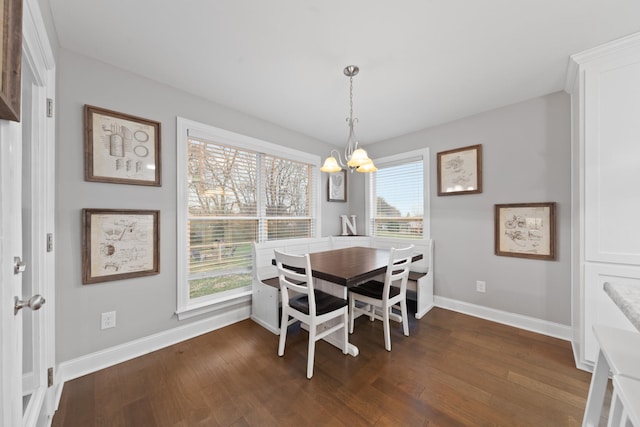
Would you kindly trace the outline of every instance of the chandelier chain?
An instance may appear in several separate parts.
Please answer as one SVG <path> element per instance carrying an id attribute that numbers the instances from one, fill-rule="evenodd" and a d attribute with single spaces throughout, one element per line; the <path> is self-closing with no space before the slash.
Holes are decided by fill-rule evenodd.
<path id="1" fill-rule="evenodd" d="M 353 122 L 353 75 L 351 75 L 350 78 L 350 117 L 349 119 L 352 124 Z"/>

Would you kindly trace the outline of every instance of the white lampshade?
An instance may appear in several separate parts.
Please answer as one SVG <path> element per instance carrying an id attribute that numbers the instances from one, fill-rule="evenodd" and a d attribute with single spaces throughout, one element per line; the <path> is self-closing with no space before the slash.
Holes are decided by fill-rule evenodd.
<path id="1" fill-rule="evenodd" d="M 356 171 L 359 172 L 365 173 L 370 172 L 375 172 L 378 170 L 371 159 L 367 159 L 369 160 L 365 162 L 358 167 L 357 167 Z"/>
<path id="2" fill-rule="evenodd" d="M 357 167 L 367 162 L 372 160 L 368 158 L 367 152 L 363 149 L 361 148 L 357 148 L 352 154 L 351 158 L 348 162 L 347 165 L 350 167 Z"/>
<path id="3" fill-rule="evenodd" d="M 323 165 L 320 169 L 323 172 L 338 172 L 342 170 L 342 169 L 338 164 L 336 160 L 333 156 L 329 156 L 325 161 Z"/>

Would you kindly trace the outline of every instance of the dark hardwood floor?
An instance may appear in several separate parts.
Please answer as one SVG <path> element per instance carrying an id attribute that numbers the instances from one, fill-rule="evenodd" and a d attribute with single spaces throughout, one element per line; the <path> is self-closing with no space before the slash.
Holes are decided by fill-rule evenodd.
<path id="1" fill-rule="evenodd" d="M 403 337 L 400 324 L 392 322 L 392 352 L 385 351 L 381 322 L 359 318 L 350 340 L 360 348 L 360 356 L 353 358 L 322 341 L 317 344 L 314 378 L 306 380 L 307 334 L 296 326 L 290 326 L 285 356 L 277 357 L 278 338 L 250 320 L 244 321 L 66 383 L 52 426 L 308 426 L 575 426 L 581 424 L 591 374 L 575 369 L 570 343 L 560 340 L 449 311 L 435 308 L 419 321 L 410 320 L 410 337 Z"/>

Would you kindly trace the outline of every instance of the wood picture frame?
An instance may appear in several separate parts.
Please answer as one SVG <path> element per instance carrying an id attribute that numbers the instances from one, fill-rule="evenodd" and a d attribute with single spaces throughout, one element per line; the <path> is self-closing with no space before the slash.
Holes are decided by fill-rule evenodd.
<path id="1" fill-rule="evenodd" d="M 85 104 L 84 111 L 85 143 L 85 181 L 154 186 L 161 186 L 161 126 L 159 122 Z"/>
<path id="2" fill-rule="evenodd" d="M 21 79 L 22 37 L 22 14 L 23 0 L 0 0 L 0 25 L 2 25 L 0 32 L 2 36 L 0 47 L 0 119 L 15 121 L 20 122 Z"/>
<path id="3" fill-rule="evenodd" d="M 437 153 L 437 174 L 438 196 L 482 193 L 482 145 L 478 144 Z"/>
<path id="4" fill-rule="evenodd" d="M 547 260 L 556 260 L 556 202 L 551 202 L 539 203 L 496 204 L 494 208 L 495 230 L 495 255 L 514 257 Z"/>
<path id="5" fill-rule="evenodd" d="M 160 210 L 99 209 L 82 209 L 83 225 L 82 250 L 82 284 L 89 284 L 159 274 L 159 246 L 160 242 L 159 225 Z"/>
<path id="6" fill-rule="evenodd" d="M 343 171 L 328 174 L 328 202 L 347 202 L 347 170 L 341 170 Z"/>

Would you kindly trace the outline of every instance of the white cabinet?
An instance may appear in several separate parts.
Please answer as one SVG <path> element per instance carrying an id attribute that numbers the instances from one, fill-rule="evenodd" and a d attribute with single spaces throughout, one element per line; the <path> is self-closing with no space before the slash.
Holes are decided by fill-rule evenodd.
<path id="1" fill-rule="evenodd" d="M 572 317 L 576 366 L 587 369 L 594 363 L 598 347 L 591 329 L 595 323 L 632 330 L 632 325 L 622 315 L 602 289 L 605 281 L 620 281 L 640 286 L 640 34 L 636 34 L 570 57 L 566 88 L 572 98 Z"/>

